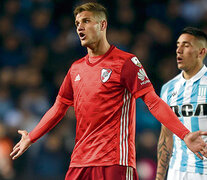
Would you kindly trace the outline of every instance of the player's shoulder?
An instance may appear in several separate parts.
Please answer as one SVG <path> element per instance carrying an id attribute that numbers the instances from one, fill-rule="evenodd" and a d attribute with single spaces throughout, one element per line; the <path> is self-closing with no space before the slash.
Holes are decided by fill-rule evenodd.
<path id="1" fill-rule="evenodd" d="M 86 57 L 87 55 L 79 59 L 74 61 L 72 65 L 80 64 L 81 63 L 86 60 Z"/>
<path id="2" fill-rule="evenodd" d="M 84 62 L 86 61 L 86 57 L 87 55 L 79 59 L 74 61 L 71 66 L 70 68 L 72 68 L 76 67 L 80 65 Z"/>
<path id="3" fill-rule="evenodd" d="M 164 91 L 170 87 L 174 87 L 172 86 L 179 81 L 180 81 L 182 74 L 181 73 L 179 74 L 167 82 L 162 86 L 162 90 Z"/>
<path id="4" fill-rule="evenodd" d="M 113 55 L 117 56 L 126 60 L 131 58 L 134 57 L 135 57 L 135 55 L 126 51 L 120 49 L 116 47 L 115 46 L 113 53 Z"/>
<path id="5" fill-rule="evenodd" d="M 116 47 L 115 47 L 112 55 L 115 59 L 119 59 L 119 61 L 122 65 L 122 67 L 127 67 L 132 63 L 133 63 L 137 66 L 141 67 L 142 66 L 140 62 L 136 56 L 136 55 L 133 54 L 120 49 Z"/>
<path id="6" fill-rule="evenodd" d="M 207 78 L 207 69 L 206 67 L 206 72 L 204 73 L 204 77 Z"/>
<path id="7" fill-rule="evenodd" d="M 85 60 L 87 55 L 79 59 L 74 61 L 69 67 L 68 70 L 67 75 L 71 74 L 71 73 L 76 71 L 76 69 L 79 69 L 81 65 L 81 63 L 82 65 Z"/>

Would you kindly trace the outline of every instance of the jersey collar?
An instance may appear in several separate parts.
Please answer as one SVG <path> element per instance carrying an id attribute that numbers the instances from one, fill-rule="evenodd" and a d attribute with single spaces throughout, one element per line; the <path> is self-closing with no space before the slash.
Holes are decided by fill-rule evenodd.
<path id="1" fill-rule="evenodd" d="M 88 65 L 93 66 L 97 64 L 102 61 L 105 57 L 109 55 L 110 53 L 115 47 L 114 45 L 111 45 L 109 49 L 99 60 L 94 63 L 90 63 L 89 59 L 89 55 L 87 54 L 85 58 L 86 58 L 86 61 Z"/>
<path id="2" fill-rule="evenodd" d="M 183 84 L 187 81 L 189 81 L 193 83 L 194 82 L 201 78 L 207 71 L 207 68 L 204 64 L 200 71 L 196 74 L 190 79 L 188 80 L 184 79 L 183 74 L 183 70 L 180 75 L 181 75 L 181 80 Z"/>

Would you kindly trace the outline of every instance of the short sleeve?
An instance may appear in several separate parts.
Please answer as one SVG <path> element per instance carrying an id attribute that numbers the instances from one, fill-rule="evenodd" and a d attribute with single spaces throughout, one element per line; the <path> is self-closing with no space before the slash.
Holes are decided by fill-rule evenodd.
<path id="1" fill-rule="evenodd" d="M 127 88 L 133 95 L 136 99 L 137 98 L 154 89 L 143 67 L 139 61 L 137 57 L 134 56 L 126 60 L 126 61 L 122 67 L 120 81 L 121 79 L 121 84 Z"/>
<path id="2" fill-rule="evenodd" d="M 61 102 L 70 106 L 73 106 L 73 90 L 71 80 L 70 71 L 70 69 L 65 77 L 63 82 L 60 88 L 58 95 L 57 100 L 61 101 Z"/>

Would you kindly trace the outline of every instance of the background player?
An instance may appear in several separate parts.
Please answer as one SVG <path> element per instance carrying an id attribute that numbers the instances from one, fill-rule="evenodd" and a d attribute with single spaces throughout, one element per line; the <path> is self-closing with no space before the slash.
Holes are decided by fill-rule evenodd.
<path id="1" fill-rule="evenodd" d="M 18 158 L 29 146 L 55 126 L 62 118 L 65 114 L 69 106 L 74 106 L 77 120 L 76 135 L 76 142 L 72 156 L 69 169 L 65 179 L 98 179 L 103 178 L 108 180 L 113 179 L 137 179 L 135 155 L 135 99 L 141 97 L 155 117 L 169 128 L 182 139 L 183 139 L 190 149 L 200 157 L 199 152 L 207 156 L 205 149 L 206 144 L 202 140 L 200 134 L 207 134 L 207 132 L 201 132 L 191 133 L 183 126 L 169 107 L 156 94 L 139 60 L 132 54 L 127 53 L 118 49 L 114 46 L 109 44 L 106 38 L 106 30 L 107 26 L 106 9 L 102 6 L 96 3 L 86 3 L 76 8 L 74 12 L 77 30 L 82 46 L 87 48 L 88 54 L 84 57 L 74 63 L 69 70 L 62 84 L 56 100 L 53 106 L 44 116 L 34 130 L 29 133 L 26 131 L 18 131 L 23 137 L 15 147 L 11 155 L 13 159 Z"/>
<path id="2" fill-rule="evenodd" d="M 202 63 L 207 53 L 207 35 L 202 31 L 196 28 L 190 27 L 186 27 L 181 33 L 177 41 L 177 48 L 176 52 L 177 56 L 177 63 L 178 69 L 183 70 L 180 74 L 171 80 L 162 87 L 161 96 L 164 101 L 169 104 L 183 124 L 193 132 L 198 130 L 207 131 L 207 67 Z M 168 164 L 170 160 L 168 176 L 168 180 L 176 180 L 193 179 L 202 180 L 207 179 L 207 159 L 203 161 L 196 157 L 192 152 L 188 150 L 185 143 L 171 133 L 166 127 L 162 126 L 161 132 L 158 144 L 158 163 L 156 180 L 165 179 L 165 175 L 168 168 Z M 206 137 L 204 139 L 206 142 Z"/>

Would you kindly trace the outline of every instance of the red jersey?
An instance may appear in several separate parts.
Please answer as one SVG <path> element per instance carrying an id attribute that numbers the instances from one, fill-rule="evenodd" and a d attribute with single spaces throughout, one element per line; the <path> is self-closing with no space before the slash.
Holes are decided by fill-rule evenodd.
<path id="1" fill-rule="evenodd" d="M 75 146 L 72 154 L 70 167 L 99 166 L 107 166 L 117 164 L 125 166 L 131 166 L 136 168 L 135 151 L 135 99 L 154 89 L 138 59 L 132 54 L 120 50 L 113 46 L 111 46 L 107 53 L 100 58 L 99 60 L 92 64 L 89 61 L 89 57 L 88 55 L 73 63 L 66 76 L 61 86 L 58 96 L 58 100 L 65 104 L 74 106 L 77 121 Z"/>

